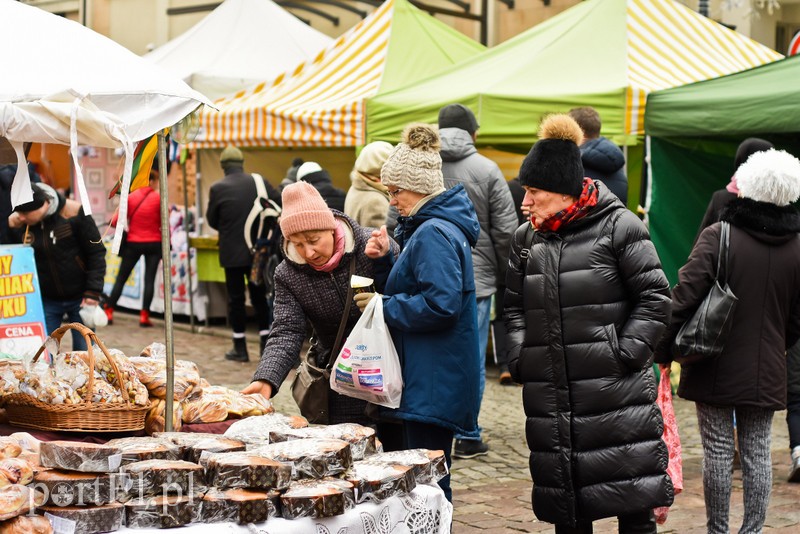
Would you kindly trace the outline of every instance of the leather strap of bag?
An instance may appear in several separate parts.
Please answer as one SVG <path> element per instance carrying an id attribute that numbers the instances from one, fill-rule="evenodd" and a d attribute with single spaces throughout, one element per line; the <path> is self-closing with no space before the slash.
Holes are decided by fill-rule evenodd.
<path id="1" fill-rule="evenodd" d="M 727 286 L 727 269 L 730 232 L 730 223 L 723 221 L 721 224 L 719 249 L 717 269 L 716 277 L 718 282 L 720 282 L 722 286 Z"/>
<path id="2" fill-rule="evenodd" d="M 355 273 L 356 261 L 356 253 L 354 249 L 350 262 L 348 282 L 348 287 L 344 311 L 337 334 L 334 345 L 328 357 L 325 367 L 326 370 L 330 371 L 339 351 L 342 341 L 343 336 L 348 320 L 350 311 L 353 301 L 354 291 L 349 281 Z"/>

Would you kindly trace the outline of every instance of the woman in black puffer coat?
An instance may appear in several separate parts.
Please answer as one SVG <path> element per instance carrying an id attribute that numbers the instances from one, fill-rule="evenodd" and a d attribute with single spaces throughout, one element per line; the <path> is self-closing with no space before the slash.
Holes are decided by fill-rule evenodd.
<path id="1" fill-rule="evenodd" d="M 674 487 L 666 473 L 668 454 L 662 437 L 663 421 L 656 403 L 656 384 L 651 365 L 653 349 L 670 319 L 669 287 L 645 227 L 602 183 L 584 177 L 579 148 L 581 130 L 569 116 L 555 114 L 544 121 L 539 138 L 520 168 L 520 181 L 527 191 L 522 205 L 531 210 L 531 224 L 522 225 L 514 234 L 508 267 L 505 316 L 512 378 L 522 384 L 533 488 L 533 509 L 538 519 L 556 524 L 555 533 L 592 533 L 592 521 L 617 515 L 620 533 L 656 533 L 656 526 L 651 509 L 672 504 Z"/>

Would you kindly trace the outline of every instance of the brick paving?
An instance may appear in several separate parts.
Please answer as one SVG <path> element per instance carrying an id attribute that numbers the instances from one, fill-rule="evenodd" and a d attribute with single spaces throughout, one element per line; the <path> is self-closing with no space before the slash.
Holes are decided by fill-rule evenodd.
<path id="1" fill-rule="evenodd" d="M 531 484 L 528 471 L 520 386 L 499 386 L 496 369 L 490 367 L 487 371 L 487 385 L 480 421 L 491 449 L 489 455 L 469 460 L 454 460 L 452 475 L 455 508 L 453 534 L 468 534 L 487 531 L 498 534 L 529 532 L 553 532 L 552 525 L 536 521 L 530 506 Z M 177 324 L 174 333 L 176 359 L 192 359 L 198 364 L 204 377 L 214 384 L 240 388 L 248 383 L 255 369 L 258 344 L 255 331 L 248 335 L 251 363 L 237 363 L 226 361 L 222 356 L 230 347 L 230 331 L 223 327 L 200 328 L 201 333 L 191 333 L 187 324 Z M 660 533 L 698 534 L 706 531 L 701 474 L 701 451 L 693 404 L 676 398 L 675 405 L 683 444 L 684 468 L 684 491 L 676 499 L 666 524 L 658 528 Z M 786 483 L 789 462 L 788 439 L 784 411 L 775 415 L 773 426 L 773 491 L 764 533 L 800 533 L 800 485 Z M 115 316 L 115 324 L 101 330 L 99 334 L 109 347 L 115 347 L 128 354 L 135 354 L 151 341 L 164 341 L 163 322 L 155 319 L 156 328 L 142 329 L 137 326 L 137 317 L 120 313 Z M 734 489 L 731 505 L 731 529 L 735 532 L 741 524 L 742 510 L 741 474 L 737 470 L 734 480 Z M 274 400 L 276 409 L 284 413 L 299 413 L 291 397 L 283 390 Z M 595 533 L 616 532 L 616 520 L 608 519 L 595 523 Z"/>

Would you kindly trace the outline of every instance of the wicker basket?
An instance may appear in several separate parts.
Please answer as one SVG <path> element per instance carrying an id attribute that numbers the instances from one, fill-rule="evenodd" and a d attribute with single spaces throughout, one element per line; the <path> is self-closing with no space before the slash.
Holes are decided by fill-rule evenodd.
<path id="1" fill-rule="evenodd" d="M 143 429 L 145 425 L 145 418 L 150 405 L 140 406 L 133 404 L 128 400 L 120 403 L 94 403 L 90 401 L 94 384 L 95 359 L 92 345 L 94 341 L 108 360 L 115 373 L 117 385 L 125 397 L 127 390 L 123 375 L 119 371 L 114 357 L 112 357 L 105 346 L 90 329 L 79 323 L 72 323 L 61 326 L 50 335 L 60 344 L 63 334 L 72 329 L 79 332 L 86 339 L 90 374 L 84 400 L 78 404 L 63 404 L 57 405 L 45 403 L 27 394 L 21 393 L 12 394 L 4 397 L 3 402 L 10 423 L 16 426 L 34 429 L 56 431 L 87 432 L 106 432 L 135 431 Z M 44 344 L 32 359 L 34 363 L 45 349 Z"/>

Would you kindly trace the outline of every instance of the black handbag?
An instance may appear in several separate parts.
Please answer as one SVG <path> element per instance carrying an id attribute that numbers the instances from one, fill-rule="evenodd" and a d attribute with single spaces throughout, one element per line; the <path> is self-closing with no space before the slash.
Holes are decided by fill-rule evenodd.
<path id="1" fill-rule="evenodd" d="M 685 322 L 679 331 L 673 344 L 674 360 L 684 366 L 692 365 L 713 360 L 721 354 L 724 348 L 725 342 L 732 327 L 734 314 L 738 301 L 728 285 L 727 276 L 730 223 L 721 221 L 719 254 L 715 281 L 708 294 L 690 319 Z"/>
<path id="2" fill-rule="evenodd" d="M 302 358 L 291 387 L 292 395 L 302 414 L 310 423 L 321 424 L 328 424 L 330 417 L 329 411 L 330 383 L 330 377 L 331 369 L 341 346 L 343 336 L 348 320 L 353 298 L 353 287 L 348 282 L 348 288 L 343 315 L 341 319 L 334 345 L 328 353 L 312 336 L 311 346 L 307 352 Z M 350 279 L 355 273 L 355 252 L 350 261 Z"/>

